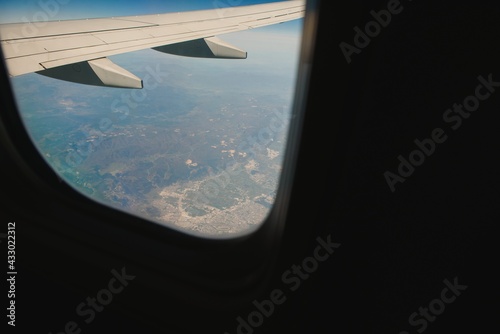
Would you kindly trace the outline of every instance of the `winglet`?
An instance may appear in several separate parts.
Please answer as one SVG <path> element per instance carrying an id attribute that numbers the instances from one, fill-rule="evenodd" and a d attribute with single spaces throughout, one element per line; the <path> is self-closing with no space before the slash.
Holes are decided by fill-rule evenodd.
<path id="1" fill-rule="evenodd" d="M 87 62 L 83 62 L 56 67 L 37 72 L 39 74 L 57 79 L 78 83 L 97 86 L 102 86 L 122 88 L 139 89 L 143 89 L 143 83 L 141 79 L 123 68 L 115 64 L 107 58 L 98 58 Z"/>

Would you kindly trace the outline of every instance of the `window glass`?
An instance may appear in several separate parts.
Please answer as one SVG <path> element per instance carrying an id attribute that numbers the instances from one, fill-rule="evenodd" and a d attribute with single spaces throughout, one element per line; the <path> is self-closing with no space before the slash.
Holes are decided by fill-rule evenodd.
<path id="1" fill-rule="evenodd" d="M 98 202 L 143 218 L 190 233 L 211 237 L 229 237 L 251 232 L 261 224 L 273 206 L 283 161 L 295 86 L 303 19 L 298 19 L 280 24 L 225 34 L 217 34 L 218 38 L 249 53 L 247 59 L 216 59 L 187 57 L 159 52 L 150 48 L 109 56 L 109 60 L 143 80 L 143 89 L 135 89 L 95 86 L 61 80 L 33 73 L 12 77 L 11 82 L 23 121 L 34 143 L 48 164 L 73 188 Z M 228 10 L 232 7 L 263 3 L 267 1 L 146 1 L 42 0 L 38 1 L 0 0 L 1 23 L 21 22 L 27 34 L 36 34 L 48 21 L 117 16 L 141 15 L 204 9 Z"/>

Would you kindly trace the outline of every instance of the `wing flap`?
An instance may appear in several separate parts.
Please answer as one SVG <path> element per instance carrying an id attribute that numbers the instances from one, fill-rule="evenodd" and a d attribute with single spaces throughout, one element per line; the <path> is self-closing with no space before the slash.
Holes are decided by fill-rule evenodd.
<path id="1" fill-rule="evenodd" d="M 120 31 L 116 32 L 112 32 L 94 33 L 93 36 L 101 40 L 106 44 L 110 44 L 121 43 L 132 41 L 143 41 L 153 37 L 148 30 L 144 30 L 132 30 L 127 33 L 129 34 L 124 34 Z"/>
<path id="2" fill-rule="evenodd" d="M 243 22 L 239 24 L 249 28 L 255 28 L 270 25 L 282 23 L 288 21 L 294 20 L 303 17 L 304 13 L 303 11 L 297 11 L 293 12 L 289 12 L 282 14 L 264 17 L 258 17 L 260 16 L 248 18 Z"/>

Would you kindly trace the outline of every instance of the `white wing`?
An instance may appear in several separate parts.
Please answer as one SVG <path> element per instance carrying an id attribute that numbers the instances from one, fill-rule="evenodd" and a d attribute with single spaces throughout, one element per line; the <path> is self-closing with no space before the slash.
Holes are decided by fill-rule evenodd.
<path id="1" fill-rule="evenodd" d="M 245 52 L 218 39 L 216 35 L 285 22 L 303 17 L 305 12 L 305 0 L 296 0 L 264 4 L 164 14 L 80 20 L 56 21 L 40 23 L 21 23 L 0 25 L 0 40 L 10 77 L 35 72 L 60 79 L 88 84 L 130 88 L 142 88 L 142 81 L 134 75 L 110 61 L 106 57 L 118 54 L 150 48 L 163 52 L 197 57 L 232 58 L 247 58 Z"/>

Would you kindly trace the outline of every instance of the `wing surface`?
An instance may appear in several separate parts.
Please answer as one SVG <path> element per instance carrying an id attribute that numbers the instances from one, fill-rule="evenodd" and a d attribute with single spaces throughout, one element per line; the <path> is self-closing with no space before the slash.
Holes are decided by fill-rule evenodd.
<path id="1" fill-rule="evenodd" d="M 255 5 L 152 15 L 60 21 L 53 21 L 41 23 L 0 24 L 0 40 L 10 77 L 36 72 L 65 80 L 74 81 L 65 77 L 70 65 L 76 72 L 86 69 L 93 72 L 104 85 L 133 88 L 141 88 L 138 83 L 129 83 L 139 79 L 124 69 L 113 63 L 105 57 L 148 48 L 154 48 L 159 51 L 190 56 L 228 58 L 245 58 L 247 53 L 218 39 L 216 35 L 246 30 L 302 18 L 305 13 L 305 0 L 295 0 Z"/>

